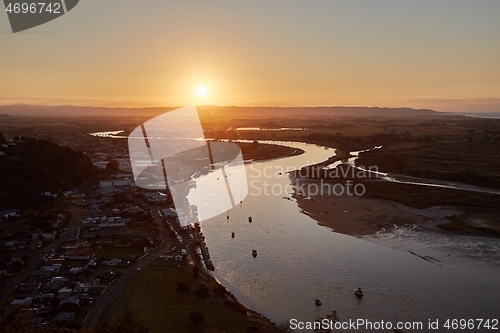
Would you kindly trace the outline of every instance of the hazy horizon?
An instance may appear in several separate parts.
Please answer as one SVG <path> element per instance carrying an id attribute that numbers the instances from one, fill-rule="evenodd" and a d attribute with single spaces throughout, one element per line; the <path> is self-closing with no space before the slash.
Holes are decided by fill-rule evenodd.
<path id="1" fill-rule="evenodd" d="M 498 40 L 500 3 L 496 1 L 440 1 L 399 2 L 387 0 L 376 2 L 326 2 L 274 1 L 270 3 L 216 1 L 208 3 L 199 3 L 111 0 L 103 2 L 82 2 L 69 13 L 58 19 L 24 32 L 12 35 L 5 12 L 0 13 L 5 19 L 0 20 L 0 69 L 3 79 L 0 83 L 0 104 L 26 103 L 31 104 L 137 107 L 180 106 L 192 104 L 231 106 L 318 106 L 329 105 L 421 108 L 455 112 L 495 112 L 500 110 L 500 44 Z"/>

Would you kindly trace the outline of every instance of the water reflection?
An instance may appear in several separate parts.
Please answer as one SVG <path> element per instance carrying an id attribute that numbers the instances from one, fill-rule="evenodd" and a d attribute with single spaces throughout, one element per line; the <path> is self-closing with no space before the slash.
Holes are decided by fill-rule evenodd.
<path id="1" fill-rule="evenodd" d="M 239 205 L 229 212 L 230 219 L 220 216 L 203 222 L 203 227 L 216 269 L 214 275 L 226 285 L 234 294 L 251 307 L 278 322 L 296 318 L 300 320 L 313 320 L 315 315 L 325 315 L 333 310 L 338 310 L 341 320 L 363 318 L 374 320 L 425 320 L 438 318 L 453 318 L 494 317 L 498 312 L 497 300 L 500 296 L 497 280 L 500 268 L 490 265 L 478 267 L 468 263 L 450 264 L 437 253 L 435 257 L 443 261 L 443 265 L 437 265 L 409 253 L 331 231 L 300 212 L 295 201 L 289 197 L 291 193 L 281 196 L 251 195 L 251 189 L 249 196 Z M 286 175 L 276 172 L 274 177 L 264 177 L 265 170 L 279 170 L 291 166 L 298 167 L 323 161 L 333 154 L 333 150 L 299 143 L 287 143 L 287 145 L 305 150 L 305 154 L 280 160 L 246 165 L 249 181 L 258 180 L 257 185 L 267 182 L 272 186 L 276 184 L 285 188 L 290 181 Z M 353 288 L 362 287 L 366 296 L 361 301 L 353 295 Z M 323 306 L 318 307 L 313 304 L 316 298 L 321 300 Z M 258 256 L 254 259 L 251 254 L 252 249 L 258 249 Z M 253 219 L 252 223 L 247 222 L 250 215 Z M 230 236 L 233 231 L 236 237 Z"/>

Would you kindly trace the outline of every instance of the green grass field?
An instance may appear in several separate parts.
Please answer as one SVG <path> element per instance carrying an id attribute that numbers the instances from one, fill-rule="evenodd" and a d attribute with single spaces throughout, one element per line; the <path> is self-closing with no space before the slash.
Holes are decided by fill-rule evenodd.
<path id="1" fill-rule="evenodd" d="M 192 275 L 192 266 L 176 267 L 154 266 L 146 268 L 137 276 L 114 304 L 107 319 L 111 322 L 117 315 L 121 314 L 128 305 L 136 316 L 144 318 L 150 327 L 152 332 L 184 333 L 189 332 L 245 332 L 246 327 L 255 326 L 259 328 L 259 332 L 279 332 L 279 330 L 262 317 L 250 312 L 246 315 L 226 305 L 222 301 L 215 298 L 213 291 L 218 285 L 216 281 L 204 272 L 200 271 L 199 277 L 195 279 Z M 197 330 L 188 322 L 190 312 L 201 312 L 206 322 Z M 204 301 L 195 295 L 195 291 L 204 283 L 210 290 L 210 296 Z M 175 291 L 179 281 L 187 284 L 190 290 L 189 294 L 184 295 Z"/>

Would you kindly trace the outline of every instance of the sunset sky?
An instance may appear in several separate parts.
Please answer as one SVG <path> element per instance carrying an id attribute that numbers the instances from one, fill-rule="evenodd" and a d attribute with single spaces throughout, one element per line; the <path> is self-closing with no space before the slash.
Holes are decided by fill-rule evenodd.
<path id="1" fill-rule="evenodd" d="M 500 1 L 463 1 L 459 0 L 423 1 L 380 0 L 376 1 L 276 1 L 241 1 L 81 0 L 78 6 L 60 18 L 25 32 L 12 33 L 2 4 L 0 15 L 0 104 L 28 103 L 35 104 L 67 104 L 101 106 L 181 106 L 192 104 L 255 106 L 332 106 L 341 105 L 431 108 L 442 111 L 500 111 Z"/>

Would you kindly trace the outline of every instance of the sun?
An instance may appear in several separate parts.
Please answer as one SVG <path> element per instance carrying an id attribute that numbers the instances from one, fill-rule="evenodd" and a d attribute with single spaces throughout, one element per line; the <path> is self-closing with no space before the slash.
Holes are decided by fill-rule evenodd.
<path id="1" fill-rule="evenodd" d="M 202 97 L 207 95 L 207 91 L 208 92 L 206 87 L 204 86 L 200 86 L 197 88 L 197 92 L 198 96 Z"/>

